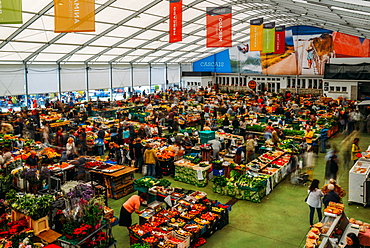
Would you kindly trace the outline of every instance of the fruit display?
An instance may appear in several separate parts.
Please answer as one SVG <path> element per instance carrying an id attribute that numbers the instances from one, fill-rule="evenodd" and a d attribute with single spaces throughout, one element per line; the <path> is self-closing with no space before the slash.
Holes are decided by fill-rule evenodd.
<path id="1" fill-rule="evenodd" d="M 175 188 L 174 196 L 184 197 L 186 199 L 192 195 L 192 198 L 197 197 L 201 198 L 201 201 L 196 203 L 190 203 L 182 199 L 178 200 L 179 204 L 169 209 L 162 209 L 150 217 L 144 219 L 145 223 L 142 225 L 135 224 L 129 228 L 131 234 L 138 238 L 136 242 L 146 243 L 151 247 L 190 247 L 191 241 L 198 242 L 199 238 L 202 241 L 198 244 L 204 244 L 207 240 L 199 237 L 208 231 L 207 230 L 214 232 L 219 229 L 223 228 L 228 222 L 228 211 L 225 211 L 226 208 L 231 210 L 231 206 L 207 199 L 204 192 L 198 191 L 184 190 L 180 188 Z M 152 214 L 154 211 L 149 207 L 143 211 L 142 215 L 145 213 Z M 187 192 L 187 195 L 180 193 L 178 192 Z M 188 205 L 185 207 L 182 205 Z"/>
<path id="2" fill-rule="evenodd" d="M 175 171 L 174 180 L 179 181 L 190 184 L 195 185 L 199 187 L 205 187 L 208 183 L 207 177 L 208 175 L 207 170 L 209 169 L 209 165 L 208 167 L 199 167 L 194 165 L 194 164 L 189 166 L 189 163 L 180 163 L 180 161 L 176 161 L 178 162 L 175 162 Z M 203 179 L 199 181 L 198 175 L 199 171 L 201 171 Z"/>
<path id="3" fill-rule="evenodd" d="M 140 225 L 136 224 L 130 227 L 129 226 L 129 230 L 136 234 L 140 236 L 144 236 L 143 235 L 148 233 L 152 231 L 154 228 L 153 226 L 147 223 L 146 223 L 142 225 Z"/>
<path id="4" fill-rule="evenodd" d="M 49 147 L 45 147 L 44 149 L 40 151 L 40 155 L 45 156 L 50 159 L 54 158 L 59 157 L 62 155 L 58 153 L 54 150 L 55 149 Z"/>
<path id="5" fill-rule="evenodd" d="M 344 208 L 344 204 L 338 203 L 330 202 L 327 208 L 324 209 L 324 214 L 330 216 L 335 215 L 339 215 L 343 212 Z"/>
<path id="6" fill-rule="evenodd" d="M 159 160 L 168 160 L 172 159 L 175 155 L 175 152 L 165 149 L 166 150 L 159 151 L 157 152 L 157 156 Z"/>
<path id="7" fill-rule="evenodd" d="M 90 161 L 85 163 L 85 168 L 89 169 L 93 169 L 97 168 L 103 164 L 103 162 L 99 161 Z"/>
<path id="8" fill-rule="evenodd" d="M 72 167 L 75 166 L 65 162 L 60 163 L 62 164 L 57 164 L 49 165 L 48 168 L 50 170 L 54 170 L 67 169 Z"/>
<path id="9" fill-rule="evenodd" d="M 157 184 L 158 182 L 158 180 L 154 178 L 150 177 L 145 177 L 138 179 L 134 181 L 134 186 L 137 187 L 145 187 L 150 188 Z"/>

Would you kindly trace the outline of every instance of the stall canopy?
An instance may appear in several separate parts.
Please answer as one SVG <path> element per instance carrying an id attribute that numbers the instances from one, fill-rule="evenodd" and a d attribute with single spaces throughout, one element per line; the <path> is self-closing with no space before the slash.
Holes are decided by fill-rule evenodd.
<path id="1" fill-rule="evenodd" d="M 95 63 L 109 62 L 118 63 L 176 63 L 191 62 L 218 52 L 225 48 L 207 48 L 205 35 L 206 17 L 205 12 L 207 7 L 232 6 L 233 47 L 249 40 L 249 21 L 256 18 L 263 17 L 265 22 L 276 22 L 276 25 L 311 25 L 348 34 L 366 38 L 370 38 L 370 2 L 357 0 L 346 1 L 340 0 L 183 0 L 183 32 L 182 41 L 169 44 L 169 1 L 159 0 L 148 1 L 126 0 L 95 0 L 95 32 L 54 33 L 54 0 L 22 0 L 23 6 L 22 10 L 23 24 L 0 24 L 0 62 L 6 63 L 10 61 L 26 63 L 44 62 L 63 63 L 72 62 Z M 40 90 L 30 88 L 36 92 Z"/>

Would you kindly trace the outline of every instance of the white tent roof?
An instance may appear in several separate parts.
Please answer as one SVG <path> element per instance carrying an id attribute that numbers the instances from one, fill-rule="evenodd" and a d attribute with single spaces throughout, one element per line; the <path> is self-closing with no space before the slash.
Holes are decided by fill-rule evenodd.
<path id="1" fill-rule="evenodd" d="M 8 24 L 0 25 L 0 62 L 4 63 L 15 62 L 79 62 L 92 63 L 97 62 L 128 63 L 174 63 L 191 62 L 223 50 L 223 48 L 205 48 L 205 13 L 206 7 L 225 6 L 233 6 L 233 42 L 234 46 L 249 40 L 249 20 L 264 16 L 265 22 L 275 21 L 277 25 L 310 25 L 341 32 L 370 39 L 370 2 L 357 0 L 219 0 L 183 0 L 183 42 L 169 43 L 168 30 L 168 20 L 169 4 L 168 0 L 96 0 L 96 32 L 82 33 L 54 33 L 54 2 L 50 0 L 23 0 L 23 24 Z"/>

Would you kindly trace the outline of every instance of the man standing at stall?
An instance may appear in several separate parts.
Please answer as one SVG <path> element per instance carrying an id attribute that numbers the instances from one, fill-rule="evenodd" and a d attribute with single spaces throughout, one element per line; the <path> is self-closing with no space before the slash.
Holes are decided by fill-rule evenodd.
<path id="1" fill-rule="evenodd" d="M 38 163 L 38 159 L 36 151 L 31 151 L 31 152 L 30 156 L 26 159 L 25 165 L 30 167 L 32 169 L 37 167 Z"/>

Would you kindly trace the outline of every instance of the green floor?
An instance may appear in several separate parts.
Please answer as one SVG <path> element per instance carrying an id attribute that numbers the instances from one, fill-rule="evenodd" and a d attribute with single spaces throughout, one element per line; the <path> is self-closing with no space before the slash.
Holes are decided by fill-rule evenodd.
<path id="1" fill-rule="evenodd" d="M 303 242 L 309 229 L 309 210 L 308 206 L 304 201 L 307 194 L 307 188 L 300 185 L 297 186 L 290 184 L 289 176 L 278 185 L 277 185 L 270 195 L 264 197 L 261 203 L 253 203 L 241 200 L 234 205 L 230 214 L 230 224 L 215 233 L 212 237 L 207 239 L 207 243 L 201 247 L 207 248 L 246 247 L 272 247 L 276 248 L 303 247 Z M 349 147 L 354 137 L 360 137 L 360 147 L 364 152 L 370 144 L 370 135 L 364 134 L 355 134 L 347 138 L 343 135 L 339 135 L 335 138 L 329 141 L 341 149 L 340 156 L 347 146 Z M 366 222 L 370 222 L 370 209 L 356 204 L 348 205 L 346 196 L 344 199 L 346 215 Z M 205 191 L 210 199 L 216 199 L 225 204 L 231 197 L 223 196 L 212 192 L 213 183 L 211 181 L 206 188 L 200 188 L 187 184 L 175 181 L 170 177 L 165 177 L 173 182 L 172 186 Z M 129 234 L 125 227 L 114 226 L 113 233 L 118 242 L 117 248 L 129 248 Z M 320 153 L 316 161 L 316 165 L 313 176 L 321 181 L 320 187 L 324 184 L 324 154 Z M 348 189 L 348 169 L 341 165 L 338 176 L 338 182 L 344 189 Z M 109 206 L 113 208 L 118 215 L 122 204 L 129 196 L 116 200 L 109 199 Z M 137 215 L 133 213 L 133 223 L 137 223 L 138 219 Z M 140 178 L 142 174 L 135 174 L 135 178 Z"/>

